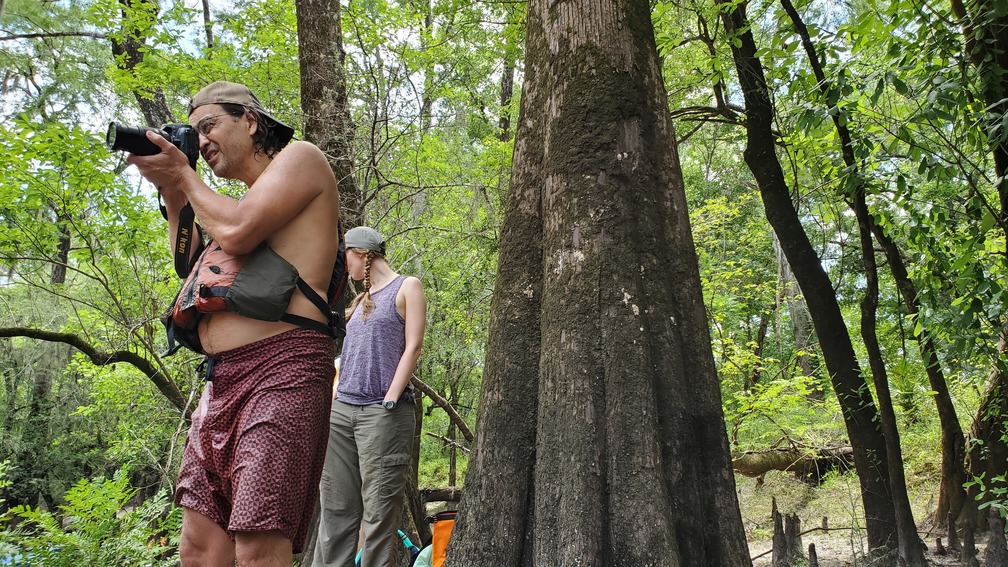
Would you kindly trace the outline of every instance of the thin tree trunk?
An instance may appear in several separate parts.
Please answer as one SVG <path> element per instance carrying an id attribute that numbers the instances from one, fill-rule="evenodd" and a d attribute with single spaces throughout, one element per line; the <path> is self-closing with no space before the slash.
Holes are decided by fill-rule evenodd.
<path id="1" fill-rule="evenodd" d="M 411 464 L 412 470 L 408 484 L 407 498 L 406 502 L 419 542 L 429 541 L 431 537 L 430 525 L 426 521 L 426 511 L 419 487 L 419 471 L 421 440 L 423 428 L 424 411 L 423 396 L 417 391 L 415 407 L 415 428 L 411 451 Z"/>
<path id="2" fill-rule="evenodd" d="M 936 407 L 941 430 L 941 469 L 938 501 L 935 514 L 938 524 L 951 513 L 957 518 L 966 501 L 966 492 L 963 487 L 966 481 L 965 462 L 965 441 L 963 432 L 938 356 L 938 351 L 927 329 L 922 329 L 913 336 L 918 344 Z M 886 256 L 892 274 L 900 291 L 915 328 L 920 310 L 920 303 L 915 284 L 910 278 L 902 256 L 895 243 L 877 223 L 872 223 L 872 232 Z"/>
<path id="3" fill-rule="evenodd" d="M 212 58 L 214 44 L 212 23 L 209 0 L 202 0 L 204 28 L 206 39 L 206 45 L 208 56 L 208 58 Z"/>
<path id="4" fill-rule="evenodd" d="M 892 499 L 895 513 L 899 564 L 906 567 L 927 567 L 913 515 L 907 491 L 898 427 L 890 393 L 887 372 L 877 337 L 878 273 L 869 225 L 871 221 L 861 191 L 855 199 L 854 207 L 858 222 L 866 280 L 866 290 L 861 306 L 861 334 L 866 347 L 879 405 L 881 422 L 886 441 L 888 471 L 892 489 Z"/>
<path id="5" fill-rule="evenodd" d="M 810 353 L 816 349 L 816 341 L 810 326 L 810 317 L 808 309 L 792 270 L 780 246 L 779 240 L 774 236 L 774 249 L 778 267 L 778 278 L 782 287 L 780 294 L 787 306 L 795 347 L 799 352 L 797 363 L 803 376 L 813 376 Z M 808 395 L 818 400 L 824 399 L 823 386 L 820 380 L 816 380 L 814 389 Z"/>
<path id="6" fill-rule="evenodd" d="M 112 38 L 112 54 L 122 69 L 132 74 L 144 58 L 146 51 L 145 40 L 151 26 L 157 20 L 152 16 L 158 13 L 158 4 L 150 0 L 119 0 L 122 16 L 122 41 Z M 174 122 L 162 89 L 158 87 L 151 92 L 134 91 L 134 95 L 149 126 L 158 127 L 164 124 Z"/>
<path id="7" fill-rule="evenodd" d="M 447 433 L 449 457 L 448 486 L 452 487 L 457 486 L 457 463 L 458 445 L 456 441 L 457 429 L 453 423 L 449 421 Z M 459 394 L 457 381 L 459 378 L 456 374 L 455 378 L 449 386 L 450 404 L 457 407 Z"/>
<path id="8" fill-rule="evenodd" d="M 52 266 L 52 270 L 50 279 L 50 283 L 54 285 L 63 284 L 66 279 L 67 268 L 69 260 L 69 254 L 72 242 L 69 227 L 71 220 L 70 215 L 65 212 L 61 212 L 54 208 L 57 213 L 57 227 L 60 236 L 58 241 L 57 254 Z"/>
<path id="9" fill-rule="evenodd" d="M 364 201 L 362 192 L 353 173 L 352 147 L 354 128 L 347 104 L 347 91 L 344 65 L 345 53 L 342 42 L 341 13 L 339 0 L 295 0 L 298 25 L 301 95 L 301 106 L 304 117 L 303 127 L 305 139 L 312 142 L 325 153 L 336 178 L 340 195 L 340 209 L 345 230 L 364 223 Z"/>
<path id="10" fill-rule="evenodd" d="M 865 294 L 861 306 L 861 332 L 866 348 L 878 399 L 882 427 L 886 441 L 889 477 L 893 491 L 892 495 L 898 534 L 898 554 L 901 564 L 907 567 L 922 567 L 926 566 L 907 491 L 898 427 L 890 393 L 886 367 L 877 338 L 878 272 L 871 230 L 875 224 L 867 208 L 865 185 L 858 174 L 859 168 L 855 158 L 851 132 L 838 113 L 833 115 L 833 122 L 838 134 L 843 158 L 850 176 L 839 180 L 842 188 L 849 189 L 852 196 L 849 203 L 857 218 L 866 282 Z M 821 60 L 804 22 L 790 0 L 781 0 L 781 4 L 790 17 L 801 40 L 823 96 L 828 98 L 833 88 L 823 70 Z"/>
<path id="11" fill-rule="evenodd" d="M 760 361 L 763 354 L 770 318 L 777 310 L 779 303 L 778 299 L 775 299 L 774 303 L 768 308 L 761 311 L 755 344 L 756 345 L 753 353 L 756 361 L 751 372 L 745 381 L 744 388 L 749 390 L 760 381 L 761 377 L 762 365 Z"/>
<path id="12" fill-rule="evenodd" d="M 805 297 L 820 343 L 824 360 L 840 405 L 851 443 L 855 451 L 855 462 L 861 487 L 869 549 L 882 552 L 897 544 L 895 515 L 888 472 L 885 440 L 878 423 L 878 412 L 868 391 L 831 283 L 798 218 L 775 149 L 772 125 L 774 112 L 760 61 L 756 56 L 756 47 L 742 1 L 723 16 L 726 28 L 734 38 L 732 49 L 746 104 L 747 145 L 743 155 L 760 188 L 767 217 L 776 234 Z"/>
<path id="13" fill-rule="evenodd" d="M 515 59 L 510 53 L 505 56 L 504 63 L 504 70 L 502 74 L 500 92 L 500 100 L 501 110 L 498 125 L 498 139 L 503 142 L 510 140 L 511 136 L 511 122 L 510 107 L 512 99 L 515 69 Z"/>

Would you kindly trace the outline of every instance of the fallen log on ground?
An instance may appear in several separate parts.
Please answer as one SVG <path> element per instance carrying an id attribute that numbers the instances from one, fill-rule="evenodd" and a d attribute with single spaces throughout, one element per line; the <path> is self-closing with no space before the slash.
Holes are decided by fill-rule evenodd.
<path id="1" fill-rule="evenodd" d="M 772 449 L 764 451 L 748 451 L 734 454 L 732 460 L 733 469 L 740 474 L 754 478 L 761 477 L 768 471 L 775 470 L 791 472 L 804 481 L 818 483 L 826 473 L 836 470 L 843 471 L 853 470 L 853 449 L 849 446 L 831 448 L 805 449 L 790 448 Z"/>
<path id="2" fill-rule="evenodd" d="M 437 502 L 457 502 L 461 500 L 462 491 L 462 487 L 435 487 L 431 488 L 425 488 L 420 490 L 420 496 L 424 503 Z"/>

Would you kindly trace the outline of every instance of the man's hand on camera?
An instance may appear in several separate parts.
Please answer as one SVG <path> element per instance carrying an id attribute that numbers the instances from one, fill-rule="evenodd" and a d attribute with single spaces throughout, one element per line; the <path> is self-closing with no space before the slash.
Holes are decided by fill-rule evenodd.
<path id="1" fill-rule="evenodd" d="M 129 155 L 126 160 L 128 164 L 136 165 L 142 175 L 149 181 L 156 186 L 163 196 L 170 198 L 169 193 L 181 190 L 186 180 L 186 175 L 195 175 L 194 171 L 190 168 L 187 157 L 169 141 L 159 134 L 148 131 L 145 136 L 161 149 L 160 153 L 148 156 Z"/>

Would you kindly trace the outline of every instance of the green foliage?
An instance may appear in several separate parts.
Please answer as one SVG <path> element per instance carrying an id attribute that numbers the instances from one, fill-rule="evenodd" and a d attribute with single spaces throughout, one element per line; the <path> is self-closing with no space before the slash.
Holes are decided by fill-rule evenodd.
<path id="1" fill-rule="evenodd" d="M 1008 481 L 1005 474 L 993 476 L 987 480 L 984 475 L 974 478 L 965 485 L 967 489 L 975 486 L 977 490 L 976 499 L 980 503 L 979 508 L 982 510 L 994 510 L 1001 518 L 1008 518 Z"/>
<path id="2" fill-rule="evenodd" d="M 966 490 L 975 489 L 975 499 L 979 504 L 979 510 L 991 510 L 998 514 L 1002 519 L 1008 519 L 1008 472 L 988 476 L 986 472 L 972 478 L 965 484 Z M 1003 442 L 1008 442 L 1008 425 L 1005 421 L 1005 415 L 1001 420 L 1002 425 L 1001 436 Z M 981 442 L 975 439 L 971 441 L 975 443 Z M 1005 531 L 1008 533 L 1008 526 Z"/>
<path id="3" fill-rule="evenodd" d="M 17 519 L 16 527 L 0 533 L 0 542 L 10 552 L 16 551 L 28 558 L 52 567 L 88 565 L 176 565 L 177 561 L 168 558 L 176 547 L 181 520 L 181 509 L 172 507 L 166 491 L 160 492 L 137 507 L 129 505 L 136 491 L 129 487 L 129 475 L 127 469 L 120 469 L 111 479 L 99 478 L 90 481 L 82 480 L 66 492 L 66 504 L 60 507 L 60 515 L 24 506 L 11 509 L 8 519 Z"/>
<path id="4" fill-rule="evenodd" d="M 500 76 L 520 60 L 523 5 L 481 5 L 451 0 L 427 3 L 370 1 L 349 4 L 343 14 L 344 43 L 352 114 L 357 127 L 355 146 L 356 178 L 365 195 L 364 222 L 378 229 L 389 239 L 390 262 L 400 272 L 421 277 L 429 303 L 428 326 L 417 376 L 445 397 L 473 428 L 481 376 L 491 293 L 496 272 L 497 232 L 510 166 L 513 130 L 499 132 L 500 118 L 513 118 L 517 110 L 518 91 L 508 102 L 501 101 Z M 421 451 L 421 482 L 444 486 L 448 479 L 448 455 L 440 441 L 425 437 Z M 453 433 L 441 409 L 433 409 L 424 420 L 423 430 L 445 438 Z"/>
<path id="5" fill-rule="evenodd" d="M 748 5 L 777 116 L 778 149 L 796 208 L 833 284 L 853 337 L 865 280 L 855 224 L 846 202 L 855 187 L 864 187 L 873 218 L 901 248 L 919 293 L 920 315 L 910 317 L 900 293 L 882 265 L 879 332 L 899 413 L 909 480 L 919 487 L 934 477 L 938 428 L 914 335 L 928 334 L 935 342 L 964 424 L 976 402 L 976 387 L 989 371 L 1005 315 L 1005 242 L 989 149 L 1006 127 L 980 127 L 998 116 L 977 97 L 983 81 L 964 59 L 963 38 L 949 7 L 902 0 L 798 4 L 829 86 L 822 89 L 793 26 L 777 2 L 759 0 Z M 4 266 L 3 324 L 76 334 L 100 349 L 138 352 L 174 376 L 190 376 L 195 357 L 160 360 L 164 340 L 156 318 L 177 288 L 153 191 L 103 147 L 101 137 L 110 119 L 136 124 L 143 120 L 133 93 L 162 94 L 179 120 L 193 91 L 219 77 L 249 83 L 276 116 L 296 126 L 301 119 L 297 38 L 294 2 L 244 0 L 211 7 L 209 43 L 201 10 L 186 2 L 43 2 L 7 0 L 0 18 L 5 35 L 25 37 L 0 42 L 0 65 L 4 70 L 0 134 L 0 264 Z M 387 234 L 393 267 L 422 279 L 431 306 L 418 376 L 450 401 L 474 428 L 498 248 L 498 228 L 510 173 L 513 129 L 499 130 L 517 115 L 526 6 L 522 4 L 366 0 L 345 5 L 343 26 L 350 108 L 355 126 L 353 153 L 364 221 Z M 651 2 L 669 101 L 682 142 L 679 149 L 730 438 L 737 448 L 843 443 L 845 432 L 821 365 L 802 298 L 777 248 L 751 175 L 742 160 L 744 115 L 730 51 L 716 3 Z M 174 476 L 180 418 L 145 378 L 126 365 L 96 366 L 69 349 L 18 338 L 0 341 L 0 369 L 6 386 L 0 394 L 0 460 L 10 459 L 11 493 L 60 504 L 74 482 L 128 465 L 154 485 Z M 103 524 L 132 494 L 122 475 L 70 489 L 63 510 L 78 518 L 66 532 L 52 515 L 25 508 L 22 524 L 36 554 L 58 545 L 86 565 L 158 560 L 157 520 L 166 505 L 162 494 L 127 524 Z M 447 483 L 453 432 L 445 414 L 435 407 L 424 418 L 420 476 L 424 487 Z M 109 45 L 130 33 L 142 36 L 144 58 L 130 73 L 117 66 Z M 844 162 L 836 123 L 849 128 L 856 168 Z M 501 100 L 501 75 L 514 69 L 516 89 L 509 101 Z M 983 489 L 1004 503 L 1003 482 L 983 478 Z M 857 482 L 840 474 L 826 482 L 840 494 Z M 211 186 L 237 196 L 241 186 L 206 177 Z M 800 484 L 790 493 L 796 503 L 818 498 Z M 857 526 L 852 497 L 822 504 L 843 507 Z M 185 393 L 199 390 L 195 378 L 178 379 Z M 458 481 L 465 475 L 466 456 L 457 451 Z M 91 501 L 83 486 L 108 498 Z M 24 457 L 37 455 L 37 471 Z"/>
<path id="6" fill-rule="evenodd" d="M 822 399 L 817 381 L 809 377 L 789 377 L 757 383 L 748 391 L 733 391 L 724 398 L 725 416 L 731 442 L 738 450 L 757 449 L 782 445 L 788 446 L 797 445 L 811 447 L 833 447 L 845 444 L 846 431 L 834 401 Z"/>
<path id="7" fill-rule="evenodd" d="M 421 440 L 421 456 L 418 474 L 418 487 L 441 487 L 449 485 L 449 473 L 451 466 L 451 445 L 443 440 L 448 432 L 448 416 L 440 410 L 426 412 L 423 424 L 424 431 L 433 433 L 439 437 L 424 434 Z M 456 484 L 462 484 L 468 465 L 468 453 L 461 450 L 456 450 Z M 456 442 L 464 445 L 464 440 L 460 434 L 456 434 Z"/>
<path id="8" fill-rule="evenodd" d="M 171 409 L 162 395 L 152 387 L 148 379 L 129 365 L 94 366 L 78 354 L 69 362 L 68 369 L 89 385 L 88 398 L 80 402 L 66 417 L 83 430 L 100 431 L 103 438 L 104 459 L 108 462 L 138 468 L 149 467 L 160 471 L 164 483 L 168 484 L 175 478 L 171 470 L 176 466 L 180 451 L 171 456 L 159 454 L 184 424 L 182 417 Z M 54 440 L 54 444 L 63 443 L 76 434 L 76 430 Z"/>

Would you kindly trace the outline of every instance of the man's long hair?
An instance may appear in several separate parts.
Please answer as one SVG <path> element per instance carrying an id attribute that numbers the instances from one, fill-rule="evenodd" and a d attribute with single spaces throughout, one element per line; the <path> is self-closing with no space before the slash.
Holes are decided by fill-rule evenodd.
<path id="1" fill-rule="evenodd" d="M 267 157 L 272 158 L 287 145 L 288 141 L 281 141 L 276 132 L 276 123 L 254 108 L 237 104 L 223 103 L 221 105 L 228 114 L 234 117 L 240 117 L 246 114 L 251 115 L 258 125 L 256 132 L 252 136 L 255 153 L 264 153 Z"/>

